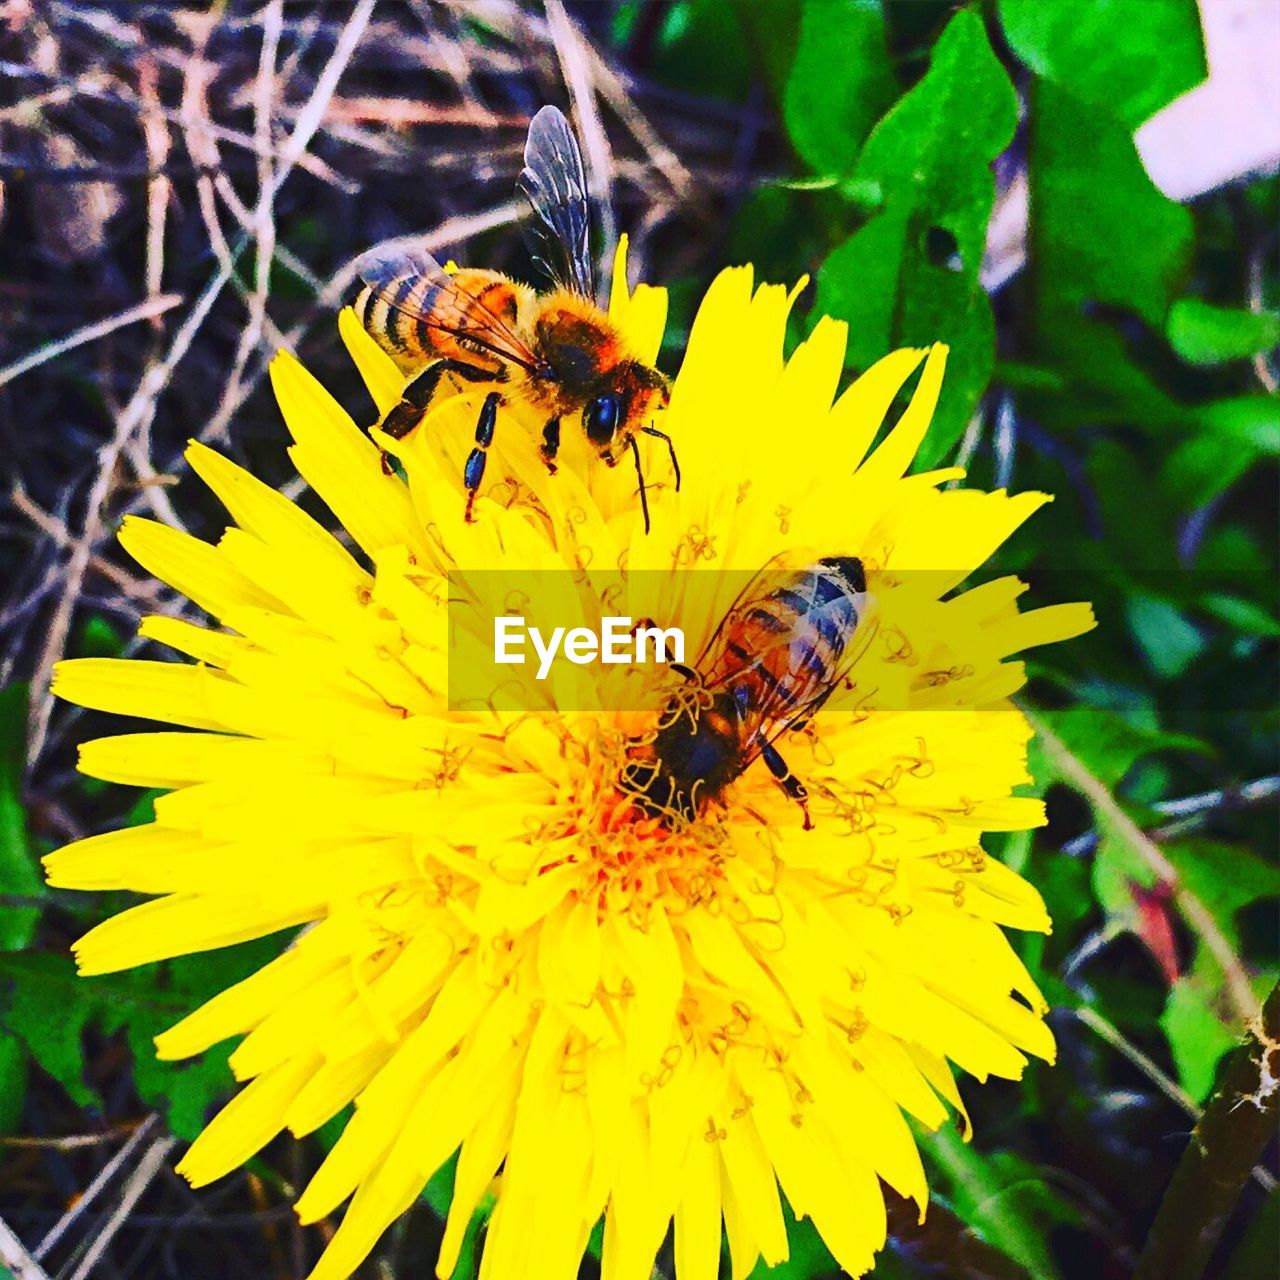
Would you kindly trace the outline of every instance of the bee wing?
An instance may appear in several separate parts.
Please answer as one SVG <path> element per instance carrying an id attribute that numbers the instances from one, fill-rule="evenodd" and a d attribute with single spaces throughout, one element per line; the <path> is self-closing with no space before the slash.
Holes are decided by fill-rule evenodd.
<path id="1" fill-rule="evenodd" d="M 841 685 L 878 631 L 879 619 L 873 616 L 874 598 L 868 592 L 855 593 L 857 616 L 855 631 L 837 661 L 823 674 L 802 665 L 800 678 L 794 688 L 797 695 L 794 699 L 768 699 L 760 717 L 758 743 L 752 754 L 753 759 L 765 741 L 774 742 L 785 732 L 802 727 Z M 797 637 L 793 643 L 809 644 L 801 637 Z M 797 654 L 793 653 L 803 663 L 803 652 Z"/>
<path id="2" fill-rule="evenodd" d="M 703 647 L 695 665 L 704 675 L 709 684 L 720 684 L 730 655 L 724 643 L 733 621 L 764 601 L 779 584 L 779 566 L 782 559 L 781 555 L 775 555 L 742 586 Z"/>
<path id="3" fill-rule="evenodd" d="M 722 684 L 734 690 L 745 687 L 750 695 L 742 700 L 741 713 L 746 732 L 743 736 L 751 745 L 747 753 L 748 760 L 755 758 L 766 741 L 771 741 L 791 724 L 805 719 L 824 700 L 839 678 L 831 671 L 809 666 L 802 657 L 812 646 L 799 631 L 779 638 L 777 643 L 789 650 L 791 677 L 785 682 L 775 681 L 763 653 L 752 659 L 746 671 L 736 672 L 723 680 Z"/>
<path id="4" fill-rule="evenodd" d="M 425 327 L 466 340 L 500 358 L 532 371 L 542 364 L 537 355 L 509 325 L 486 306 L 473 289 L 462 284 L 429 253 L 419 248 L 386 253 L 374 249 L 356 261 L 356 271 L 363 283 L 371 289 L 374 299 L 413 319 Z M 417 290 L 414 286 L 426 281 L 428 286 Z"/>
<path id="5" fill-rule="evenodd" d="M 594 300 L 593 271 L 589 244 L 590 205 L 583 163 L 577 140 L 565 116 L 554 106 L 544 106 L 532 119 L 524 153 L 525 165 L 517 185 L 528 200 L 541 225 L 532 230 L 531 243 L 536 258 L 548 271 L 556 282 L 583 297 Z"/>
<path id="6" fill-rule="evenodd" d="M 757 643 L 755 651 L 748 654 L 732 649 L 735 618 L 755 622 L 757 634 L 776 625 L 775 614 L 759 606 L 777 586 L 777 578 L 761 574 L 744 588 L 713 636 L 707 650 L 715 652 L 706 668 L 709 688 L 715 691 L 727 689 L 741 697 L 741 710 L 747 743 L 746 762 L 753 761 L 767 742 L 772 742 L 790 728 L 807 720 L 843 681 L 877 629 L 869 616 L 873 602 L 868 592 L 854 594 L 857 621 L 855 631 L 836 662 L 826 666 L 818 659 L 818 648 L 805 625 L 793 625 L 775 631 L 767 643 Z M 767 661 L 775 647 L 785 649 L 788 677 L 784 683 L 774 676 L 778 664 Z"/>

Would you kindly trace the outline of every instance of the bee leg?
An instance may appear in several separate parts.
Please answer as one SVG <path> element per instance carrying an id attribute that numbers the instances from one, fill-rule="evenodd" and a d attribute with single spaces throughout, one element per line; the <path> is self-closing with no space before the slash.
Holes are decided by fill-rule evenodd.
<path id="1" fill-rule="evenodd" d="M 634 434 L 629 437 L 629 443 L 633 454 L 638 483 L 638 490 L 641 504 L 645 534 L 648 535 L 651 529 L 650 515 L 647 497 L 646 483 L 643 471 L 638 442 Z"/>
<path id="2" fill-rule="evenodd" d="M 398 403 L 390 409 L 379 425 L 381 430 L 393 439 L 402 439 L 420 423 L 446 374 L 452 374 L 470 382 L 495 381 L 494 372 L 451 358 L 444 358 L 434 362 L 407 384 Z M 384 450 L 381 457 L 384 474 L 390 474 L 392 470 L 387 454 Z"/>
<path id="3" fill-rule="evenodd" d="M 541 454 L 550 474 L 554 475 L 557 470 L 556 459 L 560 445 L 560 431 L 561 423 L 559 417 L 553 417 L 545 425 L 543 432 L 543 442 L 540 448 Z"/>
<path id="4" fill-rule="evenodd" d="M 660 439 L 666 442 L 669 452 L 674 475 L 674 486 L 677 493 L 681 490 L 681 472 L 677 458 L 674 443 L 669 435 L 652 427 L 646 427 L 641 429 L 644 434 Z"/>
<path id="5" fill-rule="evenodd" d="M 463 479 L 467 494 L 464 518 L 466 523 L 474 523 L 473 507 L 477 491 L 482 480 L 487 459 L 487 452 L 493 440 L 496 423 L 497 410 L 502 402 L 501 393 L 494 391 L 487 395 L 481 409 L 475 431 L 475 445 L 470 452 L 464 465 Z"/>
<path id="6" fill-rule="evenodd" d="M 781 755 L 771 743 L 765 743 L 762 748 L 761 755 L 774 777 L 785 794 L 800 805 L 804 816 L 804 827 L 806 831 L 813 829 L 814 825 L 808 809 L 808 792 L 804 785 L 793 773 Z"/>

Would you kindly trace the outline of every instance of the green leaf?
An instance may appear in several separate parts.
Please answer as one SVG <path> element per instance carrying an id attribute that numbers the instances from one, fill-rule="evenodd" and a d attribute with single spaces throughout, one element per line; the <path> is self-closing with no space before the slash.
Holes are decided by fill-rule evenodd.
<path id="1" fill-rule="evenodd" d="M 1176 574 L 1179 568 L 1176 553 L 1176 531 L 1179 513 L 1161 487 L 1153 483 L 1150 468 L 1139 452 L 1116 439 L 1102 438 L 1092 443 L 1085 465 L 1103 514 L 1104 541 L 1090 551 L 1084 565 L 1095 564 L 1104 556 L 1100 567 L 1114 567 L 1123 571 L 1158 571 Z M 1137 494 L 1143 495 L 1143 519 L 1134 519 L 1134 499 Z M 1128 582 L 1120 595 L 1127 596 Z"/>
<path id="2" fill-rule="evenodd" d="M 1053 1226 L 1077 1222 L 1078 1214 L 1056 1194 L 1039 1170 L 1018 1155 L 1005 1151 L 984 1154 L 965 1142 L 953 1128 L 946 1126 L 922 1142 L 922 1151 L 930 1173 L 930 1183 L 960 1216 L 981 1238 L 1027 1268 L 1039 1280 L 1052 1280 L 1060 1275 L 1049 1247 L 1049 1236 Z"/>
<path id="3" fill-rule="evenodd" d="M 1270 580 L 1274 578 L 1274 565 L 1270 557 L 1272 540 L 1268 535 L 1265 553 L 1257 537 L 1237 523 L 1215 529 L 1207 538 L 1195 561 L 1197 571 L 1210 571 L 1221 574 L 1244 575 Z"/>
<path id="4" fill-rule="evenodd" d="M 758 280 L 793 282 L 808 271 L 829 238 L 819 225 L 832 208 L 844 212 L 839 196 L 832 190 L 798 192 L 780 184 L 767 184 L 759 187 L 744 199 L 730 226 L 724 253 L 730 263 L 752 263 Z"/>
<path id="5" fill-rule="evenodd" d="M 1202 429 L 1184 441 L 1169 454 L 1163 470 L 1163 481 L 1170 494 L 1185 506 L 1197 507 L 1214 499 L 1231 487 L 1259 460 L 1280 455 L 1280 403 L 1273 397 L 1259 395 L 1231 398 L 1200 406 L 1192 412 Z"/>
<path id="6" fill-rule="evenodd" d="M 1129 627 L 1155 673 L 1163 679 L 1177 679 L 1204 651 L 1208 643 L 1200 630 L 1192 624 L 1174 604 L 1150 595 L 1138 594 L 1130 598 L 1126 612 Z"/>
<path id="7" fill-rule="evenodd" d="M 1275 1245 L 1280 1236 L 1280 1192 L 1273 1191 L 1249 1223 L 1243 1225 L 1243 1237 L 1227 1263 L 1219 1280 L 1254 1280 L 1274 1269 Z"/>
<path id="8" fill-rule="evenodd" d="M 818 174 L 843 173 L 852 170 L 868 132 L 896 95 L 896 86 L 886 44 L 883 12 L 879 0 L 804 0 L 798 45 L 785 90 L 784 117 L 791 141 L 799 154 Z"/>
<path id="9" fill-rule="evenodd" d="M 996 361 L 995 381 L 1014 390 L 1026 390 L 1053 393 L 1057 393 L 1065 390 L 1065 383 L 1062 377 L 1051 369 L 1014 361 Z"/>
<path id="10" fill-rule="evenodd" d="M 1185 360 L 1195 365 L 1213 366 L 1267 351 L 1280 343 L 1280 313 L 1251 311 L 1212 306 L 1197 298 L 1186 297 L 1176 300 L 1170 310 L 1167 323 L 1167 335 L 1173 348 Z"/>
<path id="11" fill-rule="evenodd" d="M 1245 849 L 1208 840 L 1182 840 L 1167 850 L 1185 887 L 1195 894 L 1216 918 L 1229 942 L 1238 950 L 1241 945 L 1235 917 L 1240 910 L 1258 901 L 1280 897 L 1280 868 Z"/>
<path id="12" fill-rule="evenodd" d="M 40 898 L 45 891 L 27 832 L 22 795 L 22 781 L 24 773 L 28 685 L 17 684 L 0 691 L 0 893 L 21 898 Z M 38 907 L 0 905 L 0 952 L 25 949 L 33 937 L 39 914 Z"/>
<path id="13" fill-rule="evenodd" d="M 202 1057 L 177 1063 L 156 1060 L 152 1037 L 222 990 L 234 984 L 279 953 L 279 939 L 267 938 L 209 954 L 186 957 L 116 975 L 81 979 L 69 956 L 30 952 L 20 955 L 0 955 L 0 1027 L 22 1042 L 33 1060 L 60 1084 L 79 1107 L 101 1109 L 101 1098 L 85 1079 L 84 1037 L 91 1028 L 107 1036 L 122 1030 L 134 1057 L 133 1079 L 141 1100 L 166 1116 L 171 1132 L 191 1140 L 201 1128 L 211 1104 L 230 1092 L 234 1083 L 223 1051 L 215 1047 Z"/>
<path id="14" fill-rule="evenodd" d="M 1189 969 L 1172 988 L 1160 1020 L 1183 1086 L 1196 1100 L 1205 1100 L 1213 1088 L 1218 1061 L 1238 1040 L 1242 1030 L 1235 1009 L 1224 994 L 1221 967 L 1204 943 L 1198 943 Z M 1204 840 L 1187 840 L 1168 847 L 1168 855 L 1175 865 L 1182 882 L 1212 914 L 1232 948 L 1238 953 L 1242 947 L 1235 916 L 1246 906 L 1280 897 L 1280 869 L 1242 848 Z M 1260 1002 L 1277 978 L 1274 972 L 1263 972 L 1250 979 Z"/>
<path id="15" fill-rule="evenodd" d="M 772 94 L 782 100 L 798 41 L 804 0 L 771 0 L 767 3 L 734 4 L 733 10 Z"/>
<path id="16" fill-rule="evenodd" d="M 1233 486 L 1245 473 L 1255 460 L 1252 451 L 1242 449 L 1226 435 L 1201 432 L 1186 439 L 1169 453 L 1162 471 L 1162 486 L 1174 500 L 1188 508 L 1196 508 L 1207 504 Z"/>
<path id="17" fill-rule="evenodd" d="M 829 255 L 819 272 L 816 312 L 847 320 L 850 326 L 848 362 L 862 370 L 893 348 L 945 341 L 952 349 L 942 398 L 916 464 L 922 469 L 933 465 L 958 441 L 990 377 L 994 362 L 994 327 L 991 307 L 978 275 L 995 191 L 991 163 L 1010 141 L 1016 123 L 1017 99 L 976 13 L 957 12 L 937 42 L 927 74 L 882 120 L 865 143 L 854 177 L 857 182 L 880 185 L 883 209 Z"/>
<path id="18" fill-rule="evenodd" d="M 1069 87 L 1077 98 L 1112 113 L 1131 131 L 1172 100 L 1198 84 L 1208 74 L 1196 0 L 999 0 L 998 12 L 1009 46 L 1032 71 Z"/>
<path id="19" fill-rule="evenodd" d="M 1214 998 L 1221 993 L 1203 981 L 1201 975 L 1191 974 L 1180 978 L 1172 986 L 1159 1022 L 1169 1044 L 1180 1083 L 1190 1096 L 1198 1101 L 1204 1101 L 1212 1091 L 1217 1065 L 1222 1055 L 1236 1043 L 1237 1035 L 1226 1025 L 1213 1007 Z"/>
<path id="20" fill-rule="evenodd" d="M 16 1132 L 24 1114 L 29 1073 L 28 1058 L 24 1045 L 17 1037 L 0 1029 L 0 1136 Z"/>
<path id="21" fill-rule="evenodd" d="M 1098 778 L 1114 791 L 1140 758 L 1157 751 L 1174 749 L 1198 751 L 1204 748 L 1196 738 L 1143 725 L 1114 711 L 1092 706 L 1080 706 L 1064 710 L 1041 711 L 1039 715 L 1072 753 Z M 1038 782 L 1044 783 L 1061 777 L 1038 740 L 1033 740 L 1029 750 L 1029 765 Z"/>
<path id="22" fill-rule="evenodd" d="M 1211 432 L 1220 434 L 1233 444 L 1247 449 L 1255 456 L 1280 457 L 1280 398 L 1268 395 L 1251 395 L 1215 401 L 1202 407 L 1196 412 L 1205 426 Z"/>
<path id="23" fill-rule="evenodd" d="M 1034 410 L 1046 424 L 1073 431 L 1081 421 L 1133 423 L 1147 427 L 1189 425 L 1195 418 L 1134 362 L 1118 320 L 1132 314 L 1152 329 L 1163 331 L 1169 306 L 1188 270 L 1193 241 L 1191 212 L 1165 197 L 1150 180 L 1125 125 L 1051 80 L 1037 80 L 1030 95 L 1029 161 L 1031 193 L 1029 234 L 1031 278 L 1034 289 L 1034 326 L 1029 336 L 1036 360 L 1063 372 L 1068 394 L 1036 396 Z"/>
<path id="24" fill-rule="evenodd" d="M 19 956 L 0 956 L 0 983 L 9 987 L 0 1009 L 0 1026 L 24 1043 L 35 1062 L 64 1088 L 75 1103 L 83 1109 L 102 1105 L 96 1093 L 85 1083 L 82 1038 L 94 1011 L 94 1001 L 87 984 L 77 980 L 69 957 L 30 953 Z M 58 1017 L 48 1016 L 51 1009 L 58 1010 Z"/>
<path id="25" fill-rule="evenodd" d="M 1031 157 L 1033 254 L 1039 287 L 1054 303 L 1103 303 L 1132 310 L 1154 327 L 1162 327 L 1172 294 L 1187 266 L 1192 244 L 1191 214 L 1166 197 L 1151 183 L 1127 129 L 1069 92 L 1046 80 L 1034 88 Z"/>
<path id="26" fill-rule="evenodd" d="M 74 647 L 74 655 L 78 657 L 118 657 L 123 654 L 126 638 L 113 624 L 99 614 L 90 615 L 76 633 Z"/>
<path id="27" fill-rule="evenodd" d="M 456 1280 L 473 1280 L 477 1273 L 477 1249 L 478 1237 L 491 1216 L 496 1200 L 491 1194 L 485 1194 L 473 1214 L 463 1238 L 458 1263 L 453 1274 Z M 456 1151 L 430 1178 L 422 1195 L 441 1222 L 447 1218 L 454 1191 L 458 1155 Z"/>
<path id="28" fill-rule="evenodd" d="M 1236 630 L 1247 634 L 1271 638 L 1280 637 L 1280 620 L 1258 604 L 1238 596 L 1221 593 L 1210 593 L 1201 597 L 1200 604 L 1204 611 L 1220 619 Z"/>
<path id="29" fill-rule="evenodd" d="M 1171 748 L 1200 751 L 1205 747 L 1193 736 L 1165 732 L 1099 708 L 1075 708 L 1061 712 L 1037 711 L 1032 718 L 1044 729 L 1029 748 L 1029 763 L 1039 784 L 1057 780 L 1087 796 L 1086 782 L 1080 774 L 1089 775 L 1110 794 L 1141 757 L 1153 751 Z M 1123 812 L 1117 799 L 1113 812 L 1090 797 L 1099 838 L 1091 869 L 1093 897 L 1112 921 L 1131 929 L 1139 922 L 1133 886 L 1153 887 L 1157 875 L 1122 825 Z"/>
<path id="30" fill-rule="evenodd" d="M 745 97 L 753 82 L 751 54 L 733 0 L 678 0 L 666 10 L 657 34 L 654 65 L 663 80 L 679 87 L 696 89 L 697 93 L 737 101 Z"/>

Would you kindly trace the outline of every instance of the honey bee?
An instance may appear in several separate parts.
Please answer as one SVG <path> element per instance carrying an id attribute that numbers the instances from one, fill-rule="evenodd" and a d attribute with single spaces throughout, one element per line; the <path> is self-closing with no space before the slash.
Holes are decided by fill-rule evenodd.
<path id="1" fill-rule="evenodd" d="M 667 700 L 654 734 L 629 742 L 618 787 L 649 815 L 690 821 L 721 800 L 728 787 L 760 756 L 785 794 L 801 806 L 805 830 L 812 829 L 807 790 L 787 764 L 775 744 L 782 733 L 802 729 L 842 682 L 853 653 L 852 642 L 865 625 L 870 604 L 863 565 L 858 558 L 841 556 L 822 559 L 802 572 L 756 576 L 722 620 L 694 668 L 671 664 L 690 684 Z"/>
<path id="2" fill-rule="evenodd" d="M 677 490 L 681 479 L 673 441 L 652 424 L 652 414 L 668 405 L 670 384 L 661 372 L 630 355 L 622 335 L 596 300 L 590 250 L 590 208 L 580 149 L 566 118 L 554 107 L 546 106 L 531 120 L 519 186 L 535 213 L 537 260 L 550 271 L 553 288 L 541 293 L 498 272 L 474 268 L 447 271 L 430 254 L 367 255 L 356 264 L 363 285 L 353 303 L 358 320 L 412 381 L 381 424 L 382 431 L 399 440 L 420 423 L 437 396 L 467 383 L 490 388 L 479 411 L 473 446 L 464 464 L 465 518 L 469 523 L 501 409 L 511 402 L 532 406 L 543 419 L 540 453 L 550 472 L 555 473 L 563 419 L 578 416 L 588 441 L 607 465 L 614 466 L 629 449 L 635 462 L 646 532 L 649 528 L 648 502 L 637 436 L 643 433 L 667 442 Z"/>

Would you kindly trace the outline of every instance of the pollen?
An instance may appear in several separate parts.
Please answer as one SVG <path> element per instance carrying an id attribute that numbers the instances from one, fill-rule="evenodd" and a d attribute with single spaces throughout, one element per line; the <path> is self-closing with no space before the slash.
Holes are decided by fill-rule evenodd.
<path id="1" fill-rule="evenodd" d="M 734 847 L 721 821 L 714 817 L 689 819 L 672 808 L 656 814 L 647 812 L 618 784 L 627 745 L 621 733 L 602 734 L 588 755 L 588 766 L 560 816 L 538 833 L 540 839 L 556 846 L 564 836 L 571 836 L 577 847 L 570 859 L 583 873 L 582 899 L 595 902 L 601 917 L 617 912 L 642 922 L 655 906 L 680 912 L 713 900 L 724 881 L 723 861 L 734 854 Z"/>

